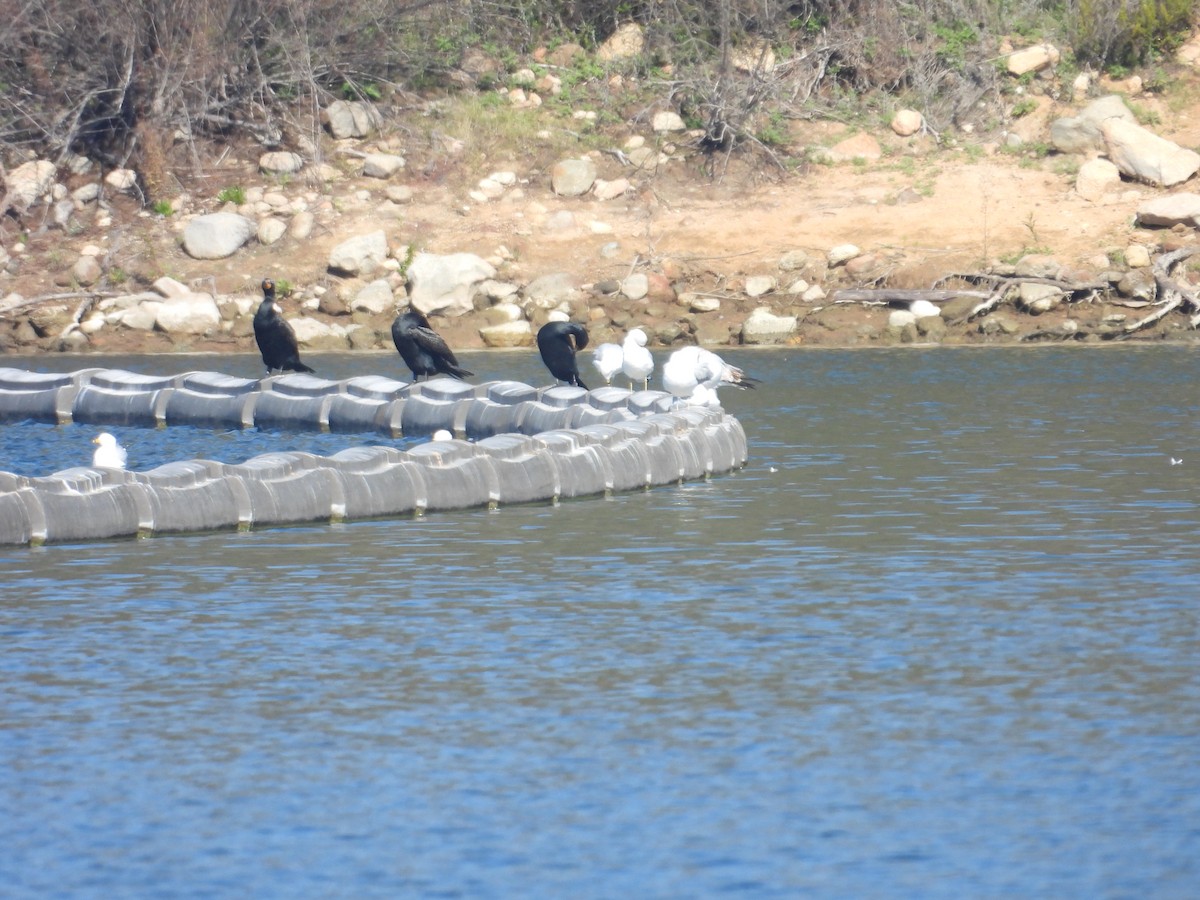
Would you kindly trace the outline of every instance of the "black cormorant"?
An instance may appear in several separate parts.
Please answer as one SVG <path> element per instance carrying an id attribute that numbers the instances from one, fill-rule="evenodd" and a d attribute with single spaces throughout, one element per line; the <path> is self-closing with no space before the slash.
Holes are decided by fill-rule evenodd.
<path id="1" fill-rule="evenodd" d="M 568 322 L 550 322 L 543 326 L 537 334 L 537 344 L 542 360 L 551 373 L 556 379 L 588 390 L 587 386 L 580 379 L 576 358 L 576 351 L 584 349 L 588 342 L 588 333 L 582 325 Z"/>
<path id="2" fill-rule="evenodd" d="M 293 328 L 282 316 L 275 304 L 275 282 L 269 278 L 262 281 L 263 300 L 254 315 L 253 324 L 255 339 L 269 374 L 276 370 L 313 373 L 313 369 L 300 361 L 297 341 Z"/>
<path id="3" fill-rule="evenodd" d="M 410 309 L 400 314 L 392 323 L 391 332 L 396 348 L 412 373 L 415 382 L 423 376 L 427 378 L 439 373 L 462 379 L 474 374 L 460 366 L 453 352 L 442 337 L 431 328 L 425 316 L 418 311 Z"/>

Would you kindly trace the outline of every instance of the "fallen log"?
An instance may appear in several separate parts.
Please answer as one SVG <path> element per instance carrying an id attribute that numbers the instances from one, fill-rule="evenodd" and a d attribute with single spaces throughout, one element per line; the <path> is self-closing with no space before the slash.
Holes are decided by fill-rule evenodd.
<path id="1" fill-rule="evenodd" d="M 964 296 L 968 297 L 987 298 L 991 292 L 972 290 L 904 289 L 886 288 L 868 289 L 841 289 L 834 292 L 832 302 L 836 304 L 851 303 L 860 303 L 868 305 L 886 305 L 892 302 L 903 303 L 910 303 L 920 300 L 936 303 L 946 302 Z"/>

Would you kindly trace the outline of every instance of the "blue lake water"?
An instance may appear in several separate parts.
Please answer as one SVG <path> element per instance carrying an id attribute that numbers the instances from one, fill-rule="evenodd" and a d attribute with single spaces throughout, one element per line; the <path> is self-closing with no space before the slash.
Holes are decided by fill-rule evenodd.
<path id="1" fill-rule="evenodd" d="M 379 521 L 37 548 L 0 547 L 0 895 L 19 897 L 973 897 L 1195 897 L 1200 880 L 1200 410 L 1197 351 L 1167 346 L 1090 349 L 771 351 L 726 354 L 767 383 L 723 398 L 748 433 L 750 464 L 734 476 L 610 498 Z M 386 442 L 382 437 L 128 431 L 132 447 L 215 458 L 212 441 L 251 456 L 290 441 Z M 48 439 L 2 426 L 0 449 L 29 467 L 90 455 L 92 428 L 39 426 Z M 207 368 L 254 376 L 253 359 L 39 358 L 41 370 L 110 365 L 157 373 Z M 465 364 L 483 377 L 546 382 L 530 354 L 476 354 Z M 323 375 L 398 374 L 388 356 L 346 355 L 310 359 Z"/>

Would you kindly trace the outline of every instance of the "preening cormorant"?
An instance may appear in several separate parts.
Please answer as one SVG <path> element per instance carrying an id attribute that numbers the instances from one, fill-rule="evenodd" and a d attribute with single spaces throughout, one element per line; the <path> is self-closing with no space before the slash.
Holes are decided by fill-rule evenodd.
<path id="1" fill-rule="evenodd" d="M 551 322 L 541 327 L 537 335 L 537 345 L 544 364 L 556 379 L 588 390 L 579 375 L 575 351 L 586 348 L 588 341 L 587 331 L 582 325 L 568 322 Z"/>
<path id="2" fill-rule="evenodd" d="M 414 381 L 419 381 L 422 376 L 428 378 L 439 373 L 462 379 L 474 374 L 460 366 L 453 352 L 442 337 L 431 328 L 425 316 L 416 310 L 410 309 L 396 317 L 391 326 L 391 332 L 396 348 L 412 373 Z"/>
<path id="3" fill-rule="evenodd" d="M 253 324 L 255 339 L 269 374 L 276 370 L 313 373 L 313 369 L 300 361 L 297 341 L 293 328 L 284 318 L 275 304 L 275 282 L 268 278 L 262 281 L 263 300 L 254 315 Z"/>

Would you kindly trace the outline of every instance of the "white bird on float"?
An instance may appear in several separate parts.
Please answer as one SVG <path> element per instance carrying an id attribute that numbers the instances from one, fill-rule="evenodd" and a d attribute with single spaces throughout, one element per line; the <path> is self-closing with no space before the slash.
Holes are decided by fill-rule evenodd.
<path id="1" fill-rule="evenodd" d="M 662 375 L 664 389 L 675 396 L 695 405 L 719 405 L 717 389 L 726 384 L 741 388 L 754 388 L 759 380 L 745 374 L 743 370 L 728 364 L 716 354 L 697 346 L 688 346 L 674 352 L 663 366 Z"/>
<path id="2" fill-rule="evenodd" d="M 648 389 L 649 378 L 654 368 L 653 358 L 646 346 L 648 340 L 647 336 L 641 328 L 635 328 L 628 333 L 621 348 L 623 356 L 622 370 L 629 379 L 631 390 L 636 382 L 641 382 L 643 390 Z"/>
<path id="3" fill-rule="evenodd" d="M 127 450 L 120 445 L 112 434 L 103 431 L 94 438 L 92 442 L 98 446 L 93 455 L 92 464 L 96 467 L 124 469 L 127 461 Z"/>
<path id="4" fill-rule="evenodd" d="M 596 347 L 593 354 L 593 362 L 595 367 L 604 379 L 606 384 L 611 384 L 612 378 L 618 373 L 622 371 L 623 361 L 623 352 L 621 346 L 613 343 L 603 343 Z"/>

